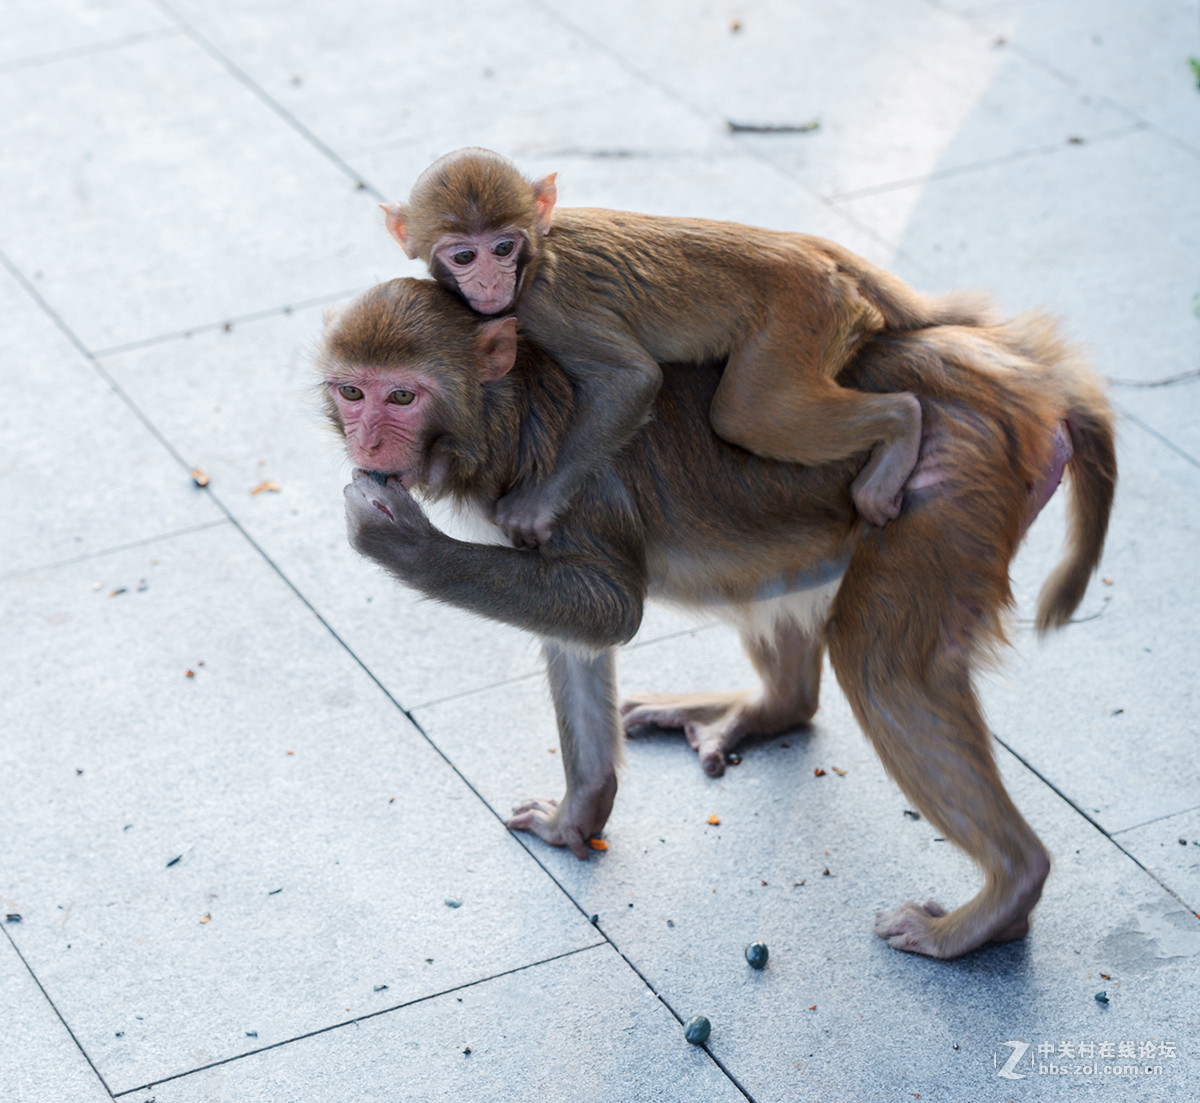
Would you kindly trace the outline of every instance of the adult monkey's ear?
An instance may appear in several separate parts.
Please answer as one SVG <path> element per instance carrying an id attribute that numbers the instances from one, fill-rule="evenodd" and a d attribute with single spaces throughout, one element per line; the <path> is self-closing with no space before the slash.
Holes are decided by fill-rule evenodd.
<path id="1" fill-rule="evenodd" d="M 509 372 L 516 362 L 518 321 L 514 315 L 499 318 L 480 323 L 477 329 L 476 342 L 480 352 L 480 377 L 482 381 L 489 382 L 500 378 Z"/>
<path id="2" fill-rule="evenodd" d="M 388 231 L 402 247 L 409 259 L 418 259 L 418 255 L 410 245 L 407 230 L 408 215 L 405 207 L 398 203 L 383 203 L 379 205 L 385 214 L 385 224 Z"/>
<path id="3" fill-rule="evenodd" d="M 543 236 L 551 230 L 552 212 L 557 199 L 557 192 L 555 182 L 557 173 L 551 173 L 533 183 L 536 220 L 539 231 Z"/>

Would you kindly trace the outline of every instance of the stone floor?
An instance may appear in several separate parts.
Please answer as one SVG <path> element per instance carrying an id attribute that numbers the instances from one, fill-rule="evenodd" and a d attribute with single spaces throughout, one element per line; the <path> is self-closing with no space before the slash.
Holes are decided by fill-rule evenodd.
<path id="1" fill-rule="evenodd" d="M 384 0 L 6 0 L 0 19 L 0 751 L 0 1098 L 6 1103 L 431 1100 L 1180 1100 L 1200 1097 L 1200 705 L 1196 579 L 1200 546 L 1200 93 L 1188 58 L 1200 57 L 1198 0 L 705 0 L 416 4 Z M 467 143 L 501 149 L 532 175 L 557 170 L 562 202 L 715 217 L 829 235 L 930 292 L 982 286 L 1008 311 L 1046 306 L 1090 349 L 1120 412 L 1121 484 L 1104 562 L 1073 625 L 1041 645 L 1028 628 L 1033 595 L 1059 550 L 1062 502 L 1052 502 L 1017 561 L 1018 645 L 982 687 L 1004 778 L 1056 861 L 1031 937 L 945 964 L 897 953 L 871 935 L 873 912 L 906 897 L 966 898 L 976 876 L 887 779 L 831 678 L 813 729 L 752 749 L 722 780 L 707 779 L 678 737 L 634 741 L 603 853 L 584 863 L 502 827 L 513 802 L 562 785 L 537 646 L 519 633 L 414 599 L 346 547 L 341 490 L 349 469 L 316 412 L 310 363 L 323 306 L 394 274 L 419 274 L 384 233 L 376 201 L 401 197 L 431 158 Z M 728 630 L 654 609 L 620 662 L 624 684 L 663 689 L 716 686 L 749 673 Z M 687 1046 L 680 1023 L 700 1012 L 714 1025 L 706 1048 Z M 769 968 L 750 972 L 741 951 L 754 938 L 770 944 Z M 817 127 L 791 133 L 731 133 L 729 124 Z"/>

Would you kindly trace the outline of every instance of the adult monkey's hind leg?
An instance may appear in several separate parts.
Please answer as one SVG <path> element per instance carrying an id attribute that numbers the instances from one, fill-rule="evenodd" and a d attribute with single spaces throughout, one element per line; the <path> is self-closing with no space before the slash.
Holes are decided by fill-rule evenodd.
<path id="1" fill-rule="evenodd" d="M 885 328 L 883 316 L 861 293 L 855 280 L 837 269 L 817 264 L 779 272 L 782 284 L 759 326 L 731 353 L 711 405 L 710 420 L 717 435 L 760 456 L 814 466 L 869 452 L 868 461 L 850 488 L 858 512 L 873 525 L 884 525 L 899 514 L 903 485 L 917 462 L 921 435 L 921 409 L 916 397 L 907 393 L 873 394 L 841 388 L 835 378 L 869 336 Z"/>
<path id="2" fill-rule="evenodd" d="M 939 958 L 954 958 L 990 941 L 1005 941 L 1023 937 L 1049 869 L 1049 856 L 1004 789 L 991 750 L 990 739 L 970 680 L 971 622 L 978 612 L 954 605 L 949 582 L 930 575 L 919 580 L 902 578 L 903 558 L 881 552 L 855 558 L 836 604 L 827 633 L 833 667 L 856 715 L 889 772 L 916 808 L 948 839 L 964 849 L 984 871 L 985 887 L 967 903 L 949 912 L 933 901 L 907 903 L 877 916 L 875 932 L 895 948 Z M 917 598 L 924 608 L 911 606 Z"/>
<path id="3" fill-rule="evenodd" d="M 625 700 L 621 706 L 622 721 L 626 731 L 641 727 L 682 729 L 691 747 L 698 752 L 703 770 L 713 778 L 725 772 L 725 755 L 749 736 L 773 736 L 808 723 L 817 709 L 823 645 L 819 637 L 804 630 L 794 619 L 776 619 L 768 636 L 747 628 L 742 633 L 742 642 L 762 682 L 760 690 L 688 694 L 644 694 Z"/>

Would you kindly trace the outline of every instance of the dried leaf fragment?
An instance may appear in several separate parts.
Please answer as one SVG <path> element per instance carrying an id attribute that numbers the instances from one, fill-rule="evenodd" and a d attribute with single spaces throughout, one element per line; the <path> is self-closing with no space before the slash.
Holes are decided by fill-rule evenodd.
<path id="1" fill-rule="evenodd" d="M 250 495 L 253 496 L 266 492 L 276 493 L 282 491 L 279 484 L 270 480 L 265 480 L 250 491 Z"/>
<path id="2" fill-rule="evenodd" d="M 826 771 L 819 767 L 814 770 L 814 776 L 819 777 L 826 776 Z"/>
<path id="3" fill-rule="evenodd" d="M 843 777 L 847 775 L 847 771 L 836 767 L 832 767 L 833 771 L 838 775 Z"/>
<path id="4" fill-rule="evenodd" d="M 201 918 L 199 922 L 202 924 L 208 924 L 211 920 L 211 914 L 206 912 Z"/>

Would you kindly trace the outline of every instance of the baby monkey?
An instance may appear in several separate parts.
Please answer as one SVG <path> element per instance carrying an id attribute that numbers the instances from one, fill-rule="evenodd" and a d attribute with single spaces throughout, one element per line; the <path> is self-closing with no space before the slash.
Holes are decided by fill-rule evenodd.
<path id="1" fill-rule="evenodd" d="M 496 506 L 496 522 L 518 547 L 545 543 L 553 525 L 589 475 L 606 465 L 646 419 L 662 381 L 659 362 L 727 362 L 708 414 L 717 435 L 762 457 L 815 466 L 862 454 L 865 463 L 850 487 L 857 510 L 871 524 L 882 525 L 899 514 L 902 487 L 916 464 L 921 438 L 921 407 L 912 393 L 869 394 L 839 386 L 838 376 L 870 336 L 942 325 L 978 325 L 976 305 L 960 297 L 933 300 L 920 296 L 901 281 L 828 240 L 730 223 L 589 209 L 556 210 L 555 173 L 531 182 L 507 159 L 486 149 L 466 148 L 441 157 L 418 178 L 407 204 L 384 204 L 387 227 L 411 258 L 424 260 L 433 276 L 484 315 L 515 311 L 525 333 L 563 366 L 577 394 L 577 421 L 554 466 L 509 489 Z"/>

